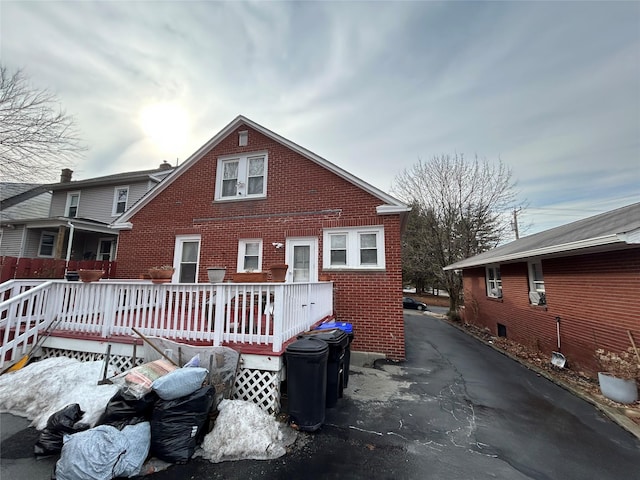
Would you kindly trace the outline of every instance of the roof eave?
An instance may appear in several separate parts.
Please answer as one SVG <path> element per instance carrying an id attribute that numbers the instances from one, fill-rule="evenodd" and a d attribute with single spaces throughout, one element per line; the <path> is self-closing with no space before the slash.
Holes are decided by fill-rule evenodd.
<path id="1" fill-rule="evenodd" d="M 445 271 L 477 267 L 494 264 L 497 264 L 537 257 L 542 257 L 559 253 L 563 253 L 616 244 L 623 244 L 627 243 L 620 234 L 612 234 L 605 236 L 582 240 L 559 245 L 555 245 L 511 254 L 488 257 L 474 261 L 473 257 L 467 261 L 465 260 L 443 267 Z"/>

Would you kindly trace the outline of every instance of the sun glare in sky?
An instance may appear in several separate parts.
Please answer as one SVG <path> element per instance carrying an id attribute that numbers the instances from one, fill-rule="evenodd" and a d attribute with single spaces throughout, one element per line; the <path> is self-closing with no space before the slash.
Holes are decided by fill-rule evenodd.
<path id="1" fill-rule="evenodd" d="M 144 107 L 140 113 L 140 123 L 143 130 L 146 135 L 155 145 L 161 151 L 168 154 L 176 154 L 181 152 L 186 145 L 189 129 L 189 124 L 188 115 L 185 109 L 176 103 L 156 103 Z"/>

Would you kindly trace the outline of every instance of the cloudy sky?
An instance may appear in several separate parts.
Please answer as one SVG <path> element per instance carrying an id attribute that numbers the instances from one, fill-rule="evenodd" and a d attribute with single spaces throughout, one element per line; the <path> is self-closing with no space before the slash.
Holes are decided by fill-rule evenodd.
<path id="1" fill-rule="evenodd" d="M 528 234 L 640 200 L 640 2 L 393 2 L 158 2 L 20 1 L 2 0 L 0 4 L 0 59 L 9 69 L 24 68 L 34 85 L 54 90 L 69 114 L 73 115 L 89 151 L 73 168 L 78 179 L 158 166 L 162 160 L 181 162 L 240 113 L 390 193 L 395 176 L 419 160 L 455 153 L 502 161 L 512 168 L 522 200 L 530 205 L 520 221 L 531 225 Z"/>

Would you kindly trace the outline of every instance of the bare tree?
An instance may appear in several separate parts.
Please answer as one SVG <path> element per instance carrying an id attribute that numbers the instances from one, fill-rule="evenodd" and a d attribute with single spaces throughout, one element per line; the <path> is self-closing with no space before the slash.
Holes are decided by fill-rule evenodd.
<path id="1" fill-rule="evenodd" d="M 424 242 L 427 246 L 415 247 L 409 250 L 428 252 L 428 258 L 432 263 L 428 269 L 449 294 L 451 312 L 457 311 L 462 291 L 462 279 L 458 273 L 441 270 L 446 266 L 494 247 L 509 235 L 511 229 L 509 212 L 517 198 L 511 170 L 500 161 L 492 163 L 476 158 L 468 162 L 462 155 L 441 155 L 427 162 L 420 161 L 402 172 L 395 178 L 393 192 L 406 202 L 419 207 L 419 213 L 423 218 L 421 225 L 421 238 L 413 235 L 411 241 Z"/>
<path id="2" fill-rule="evenodd" d="M 2 181 L 23 182 L 52 181 L 62 168 L 72 166 L 85 148 L 81 143 L 73 121 L 60 106 L 56 95 L 47 90 L 38 89 L 31 86 L 23 72 L 19 70 L 11 75 L 5 66 L 0 65 L 0 177 Z"/>

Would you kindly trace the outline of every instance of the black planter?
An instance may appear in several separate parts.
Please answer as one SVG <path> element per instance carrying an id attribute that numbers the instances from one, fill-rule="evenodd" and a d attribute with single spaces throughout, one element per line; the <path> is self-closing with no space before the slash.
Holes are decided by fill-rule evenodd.
<path id="1" fill-rule="evenodd" d="M 77 281 L 79 280 L 79 276 L 78 272 L 74 271 L 70 271 L 65 274 L 66 281 Z"/>

